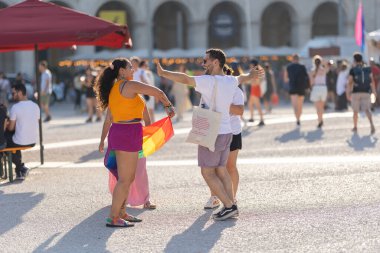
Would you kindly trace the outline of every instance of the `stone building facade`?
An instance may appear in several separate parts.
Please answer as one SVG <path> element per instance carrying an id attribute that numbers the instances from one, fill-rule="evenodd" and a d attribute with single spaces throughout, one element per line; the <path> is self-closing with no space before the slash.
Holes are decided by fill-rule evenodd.
<path id="1" fill-rule="evenodd" d="M 274 48 L 283 46 L 299 48 L 315 36 L 334 35 L 353 36 L 358 0 L 230 0 L 226 1 L 218 0 L 64 0 L 55 1 L 51 2 L 95 16 L 98 16 L 121 23 L 127 23 L 132 36 L 134 49 L 141 49 L 151 47 L 164 50 L 172 48 L 181 48 L 185 49 L 215 47 L 227 48 L 236 47 L 250 49 L 260 46 L 270 47 Z M 0 69 L 4 69 L 9 72 L 21 71 L 33 74 L 33 52 L 17 52 L 13 53 L 0 54 Z M 380 7 L 380 0 L 363 0 L 367 31 L 372 31 L 380 27 L 380 17 L 376 15 Z M 68 50 L 48 50 L 48 56 L 57 58 L 73 53 Z M 0 8 L 18 3 L 20 0 L 0 0 Z M 78 53 L 86 53 L 93 52 L 99 49 L 92 47 L 78 47 Z"/>

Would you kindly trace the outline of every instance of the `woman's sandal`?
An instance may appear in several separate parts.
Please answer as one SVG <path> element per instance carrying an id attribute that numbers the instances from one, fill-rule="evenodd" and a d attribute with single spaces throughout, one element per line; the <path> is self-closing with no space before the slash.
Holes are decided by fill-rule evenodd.
<path id="1" fill-rule="evenodd" d="M 128 222 L 132 222 L 136 223 L 138 222 L 142 222 L 142 219 L 140 219 L 134 216 L 130 215 L 126 213 L 125 212 L 122 216 L 121 214 L 121 219 L 122 219 Z"/>
<path id="2" fill-rule="evenodd" d="M 107 218 L 106 221 L 106 226 L 109 227 L 119 227 L 121 228 L 132 227 L 135 225 L 121 218 L 117 217 L 115 218 Z"/>
<path id="3" fill-rule="evenodd" d="M 148 209 L 153 210 L 157 208 L 156 204 L 154 204 L 149 201 L 145 203 L 143 207 L 144 209 Z"/>

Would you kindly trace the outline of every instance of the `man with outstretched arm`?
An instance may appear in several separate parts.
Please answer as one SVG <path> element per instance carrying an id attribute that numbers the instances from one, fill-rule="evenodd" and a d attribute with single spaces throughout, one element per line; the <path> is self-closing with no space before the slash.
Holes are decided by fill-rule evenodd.
<path id="1" fill-rule="evenodd" d="M 173 72 L 162 69 L 161 65 L 157 62 L 157 72 L 159 76 L 172 80 L 175 83 L 182 83 L 194 87 L 197 92 L 201 93 L 204 104 L 202 106 L 208 107 L 210 105 L 214 84 L 217 85 L 216 104 L 216 111 L 222 114 L 221 123 L 215 145 L 214 153 L 207 148 L 202 146 L 198 146 L 198 166 L 200 166 L 202 175 L 211 190 L 221 201 L 225 205 L 221 211 L 214 215 L 214 220 L 225 220 L 237 214 L 238 210 L 237 206 L 234 201 L 231 179 L 227 170 L 226 165 L 229 152 L 230 143 L 232 139 L 232 131 L 230 121 L 230 107 L 232 103 L 234 92 L 239 83 L 245 83 L 256 77 L 262 77 L 264 72 L 261 67 L 252 70 L 247 74 L 243 74 L 239 76 L 228 76 L 224 74 L 223 68 L 225 67 L 226 59 L 225 53 L 219 49 L 207 49 L 202 66 L 205 70 L 205 75 L 197 76 L 190 76 L 185 73 Z"/>

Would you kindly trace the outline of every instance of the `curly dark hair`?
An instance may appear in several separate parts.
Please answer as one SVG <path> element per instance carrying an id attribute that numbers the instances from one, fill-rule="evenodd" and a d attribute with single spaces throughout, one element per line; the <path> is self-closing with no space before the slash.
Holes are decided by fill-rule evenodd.
<path id="1" fill-rule="evenodd" d="M 101 110 L 105 110 L 108 106 L 109 100 L 109 96 L 112 88 L 118 76 L 119 70 L 121 68 L 125 68 L 132 63 L 127 59 L 122 58 L 118 58 L 113 60 L 110 66 L 105 68 L 97 77 L 95 82 L 94 89 L 97 99 L 99 103 L 99 107 Z"/>

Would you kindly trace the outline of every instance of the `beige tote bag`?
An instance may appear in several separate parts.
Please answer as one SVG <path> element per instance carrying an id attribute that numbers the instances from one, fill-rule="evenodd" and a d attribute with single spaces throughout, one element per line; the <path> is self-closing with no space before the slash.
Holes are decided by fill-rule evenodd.
<path id="1" fill-rule="evenodd" d="M 197 144 L 206 147 L 211 151 L 215 151 L 215 144 L 218 134 L 220 127 L 222 114 L 218 112 L 215 112 L 216 102 L 217 86 L 216 82 L 216 78 L 214 76 L 214 86 L 212 95 L 210 108 L 208 109 L 201 108 L 202 97 L 200 101 L 200 106 L 194 107 L 193 111 L 192 120 L 192 128 L 186 140 L 186 142 Z"/>

